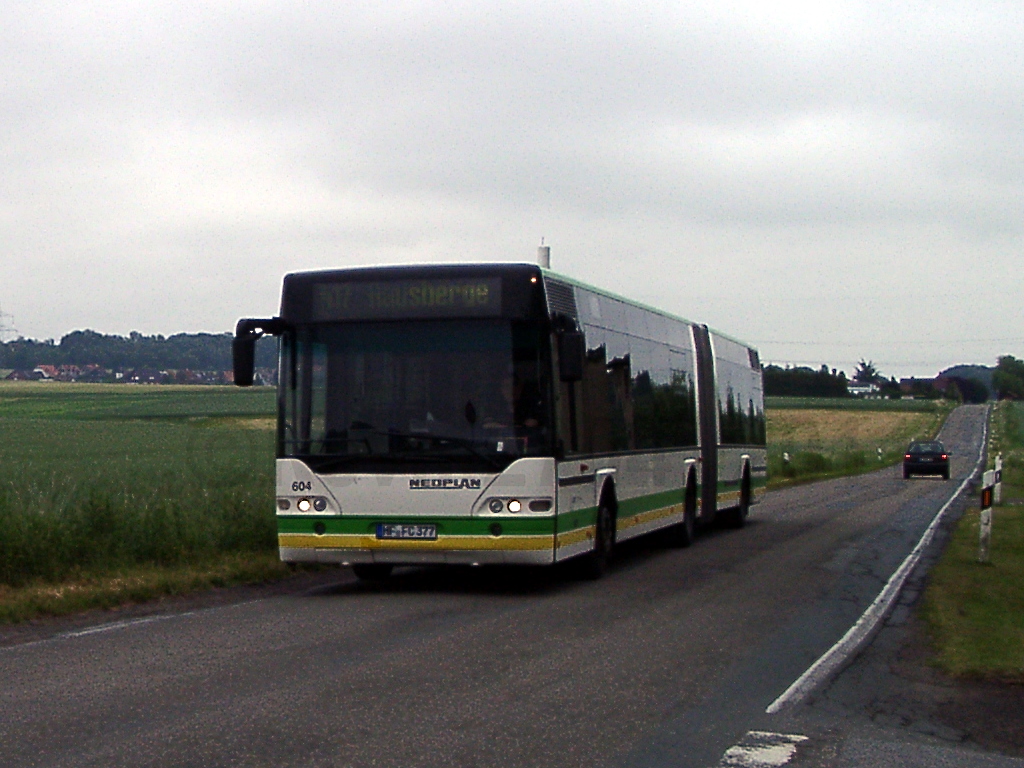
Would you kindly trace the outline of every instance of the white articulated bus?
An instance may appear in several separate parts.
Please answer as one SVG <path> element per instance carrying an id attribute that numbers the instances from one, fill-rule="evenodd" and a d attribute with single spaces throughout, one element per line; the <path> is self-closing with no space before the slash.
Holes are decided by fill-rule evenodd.
<path id="1" fill-rule="evenodd" d="M 765 423 L 761 368 L 756 350 L 703 326 L 580 283 L 529 263 L 362 268 L 286 275 L 279 317 L 239 320 L 234 341 L 235 383 L 252 384 L 255 341 L 266 333 L 280 336 L 276 488 L 280 554 L 283 561 L 350 564 L 361 579 L 385 578 L 396 565 L 552 564 L 579 556 L 590 575 L 601 575 L 617 542 L 663 528 L 682 547 L 693 541 L 696 523 L 721 515 L 740 527 L 766 485 Z"/>

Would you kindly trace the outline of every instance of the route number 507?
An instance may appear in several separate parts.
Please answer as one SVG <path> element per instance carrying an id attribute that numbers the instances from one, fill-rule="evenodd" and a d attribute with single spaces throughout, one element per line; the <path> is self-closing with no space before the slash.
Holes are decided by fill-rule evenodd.
<path id="1" fill-rule="evenodd" d="M 291 488 L 293 492 L 297 492 L 312 491 L 312 481 L 296 481 L 292 483 Z"/>

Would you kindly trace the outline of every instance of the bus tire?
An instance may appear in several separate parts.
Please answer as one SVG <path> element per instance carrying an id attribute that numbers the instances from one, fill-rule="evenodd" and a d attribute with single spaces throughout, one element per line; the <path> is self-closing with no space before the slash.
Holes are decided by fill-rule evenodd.
<path id="1" fill-rule="evenodd" d="M 608 569 L 613 556 L 615 544 L 615 514 L 612 506 L 604 496 L 598 508 L 594 541 L 594 549 L 583 557 L 581 561 L 582 574 L 586 579 L 595 580 L 601 578 Z"/>
<path id="2" fill-rule="evenodd" d="M 749 511 L 751 500 L 751 483 L 749 473 L 749 468 L 745 467 L 741 484 L 740 498 L 738 506 L 730 510 L 727 515 L 726 520 L 727 525 L 731 528 L 739 529 L 745 526 Z"/>
<path id="3" fill-rule="evenodd" d="M 674 547 L 683 548 L 689 547 L 694 541 L 696 537 L 696 486 L 692 478 L 688 481 L 684 502 L 684 517 L 682 521 L 670 527 L 667 532 L 669 544 Z"/>
<path id="4" fill-rule="evenodd" d="M 359 563 L 352 566 L 353 572 L 360 581 L 367 582 L 378 582 L 386 580 L 390 576 L 394 566 L 390 564 L 374 563 Z"/>

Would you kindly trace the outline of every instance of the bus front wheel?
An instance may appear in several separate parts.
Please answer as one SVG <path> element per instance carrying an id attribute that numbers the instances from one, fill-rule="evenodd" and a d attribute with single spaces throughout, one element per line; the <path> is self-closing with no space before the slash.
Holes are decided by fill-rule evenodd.
<path id="1" fill-rule="evenodd" d="M 684 502 L 684 516 L 682 521 L 673 525 L 667 531 L 670 546 L 682 548 L 689 547 L 694 541 L 696 537 L 696 490 L 693 484 L 689 482 Z"/>
<path id="2" fill-rule="evenodd" d="M 608 568 L 613 554 L 615 543 L 615 522 L 613 509 L 606 501 L 602 501 L 598 509 L 593 550 L 583 557 L 581 564 L 584 577 L 591 579 L 597 579 L 604 575 Z"/>

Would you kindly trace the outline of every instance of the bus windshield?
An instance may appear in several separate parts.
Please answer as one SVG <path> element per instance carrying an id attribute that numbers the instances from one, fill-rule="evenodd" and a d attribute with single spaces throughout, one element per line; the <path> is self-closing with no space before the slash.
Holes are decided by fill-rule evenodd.
<path id="1" fill-rule="evenodd" d="M 279 456 L 302 458 L 316 472 L 370 472 L 499 471 L 519 457 L 551 455 L 551 392 L 548 336 L 536 322 L 501 319 L 446 319 L 301 325 L 283 338 L 281 392 L 282 399 Z"/>

